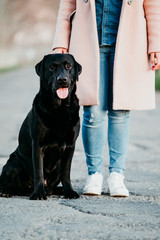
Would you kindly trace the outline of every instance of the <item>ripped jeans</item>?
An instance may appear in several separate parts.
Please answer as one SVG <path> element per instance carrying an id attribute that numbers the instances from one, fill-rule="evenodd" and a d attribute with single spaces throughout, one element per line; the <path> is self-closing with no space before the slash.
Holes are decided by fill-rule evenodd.
<path id="1" fill-rule="evenodd" d="M 104 149 L 106 142 L 106 137 L 107 133 L 106 126 L 106 121 L 107 109 L 110 109 L 112 102 L 112 95 L 111 87 L 113 79 L 113 73 L 114 51 L 114 47 L 104 47 L 100 49 L 100 95 L 100 106 L 84 106 L 83 122 L 82 127 L 82 136 L 85 153 L 86 157 L 86 161 L 88 168 L 88 174 L 90 175 L 96 172 L 102 173 L 102 165 L 104 156 Z M 109 163 L 109 172 L 117 172 L 123 174 L 125 169 L 125 165 L 128 147 L 129 134 L 130 116 L 130 111 L 122 110 L 108 110 L 108 141 L 110 162 Z"/>

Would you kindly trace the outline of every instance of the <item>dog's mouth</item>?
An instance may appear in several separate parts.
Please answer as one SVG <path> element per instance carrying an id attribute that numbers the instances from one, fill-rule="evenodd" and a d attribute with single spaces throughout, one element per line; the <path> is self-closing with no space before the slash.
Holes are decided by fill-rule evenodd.
<path id="1" fill-rule="evenodd" d="M 70 88 L 64 87 L 65 88 L 62 87 L 58 89 L 57 88 L 56 92 L 58 96 L 60 99 L 64 99 L 68 97 L 69 91 Z"/>

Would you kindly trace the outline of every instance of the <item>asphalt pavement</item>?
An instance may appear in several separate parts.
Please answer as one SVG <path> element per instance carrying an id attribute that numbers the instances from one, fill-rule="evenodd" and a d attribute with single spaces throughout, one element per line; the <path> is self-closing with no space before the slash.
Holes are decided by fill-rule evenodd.
<path id="1" fill-rule="evenodd" d="M 160 240 L 160 93 L 156 92 L 156 98 L 157 106 L 155 110 L 145 111 L 131 111 L 131 130 L 126 172 L 125 173 L 125 182 L 130 192 L 130 198 L 111 198 L 108 193 L 107 183 L 108 171 L 108 152 L 107 141 L 104 157 L 103 173 L 104 177 L 103 188 L 103 195 L 96 197 L 82 195 L 82 191 L 86 181 L 87 175 L 87 171 L 81 136 L 81 132 L 77 141 L 75 154 L 72 163 L 72 169 L 71 176 L 74 189 L 81 195 L 79 199 L 69 200 L 56 196 L 49 197 L 47 201 L 31 201 L 26 197 L 0 198 L 0 239 L 7 240 L 42 240 L 86 240 L 90 239 L 95 240 L 139 240 L 143 239 L 148 240 Z M 31 107 L 33 99 L 39 88 L 39 80 L 34 70 L 33 66 L 0 75 L 0 172 L 9 155 L 16 149 L 19 129 L 24 119 Z M 83 108 L 80 112 L 81 120 Z"/>

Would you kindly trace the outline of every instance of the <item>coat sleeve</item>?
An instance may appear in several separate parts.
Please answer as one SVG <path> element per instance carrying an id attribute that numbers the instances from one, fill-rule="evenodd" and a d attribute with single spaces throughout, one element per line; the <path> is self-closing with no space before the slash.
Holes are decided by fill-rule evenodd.
<path id="1" fill-rule="evenodd" d="M 58 15 L 57 21 L 55 34 L 54 37 L 53 49 L 59 47 L 65 48 L 68 49 L 69 47 L 70 35 L 71 31 L 70 22 L 70 15 L 75 11 L 76 7 L 76 0 L 61 0 L 60 3 Z"/>
<path id="2" fill-rule="evenodd" d="M 144 7 L 145 15 L 147 22 L 148 39 L 149 49 L 148 47 L 148 51 L 149 55 L 151 52 L 160 52 L 160 0 L 144 0 Z"/>

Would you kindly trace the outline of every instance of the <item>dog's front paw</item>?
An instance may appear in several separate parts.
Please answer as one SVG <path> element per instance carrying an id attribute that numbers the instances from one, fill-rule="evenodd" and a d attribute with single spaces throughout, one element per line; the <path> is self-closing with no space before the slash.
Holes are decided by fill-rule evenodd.
<path id="1" fill-rule="evenodd" d="M 34 191 L 31 195 L 29 199 L 32 200 L 47 200 L 45 189 L 43 184 L 42 184 L 38 186 L 37 190 L 34 190 Z"/>
<path id="2" fill-rule="evenodd" d="M 68 191 L 70 192 L 66 192 L 64 196 L 65 196 L 66 199 L 76 199 L 80 197 L 78 193 L 74 191 Z"/>
<path id="3" fill-rule="evenodd" d="M 0 197 L 11 198 L 12 196 L 12 194 L 5 192 L 0 192 Z"/>
<path id="4" fill-rule="evenodd" d="M 11 198 L 12 196 L 11 192 L 12 192 L 9 188 L 7 189 L 4 187 L 0 186 L 0 197 Z"/>

